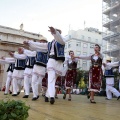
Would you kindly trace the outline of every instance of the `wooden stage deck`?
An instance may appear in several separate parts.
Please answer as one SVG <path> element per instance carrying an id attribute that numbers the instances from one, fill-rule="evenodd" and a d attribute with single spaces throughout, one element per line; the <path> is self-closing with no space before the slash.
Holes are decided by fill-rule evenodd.
<path id="1" fill-rule="evenodd" d="M 32 101 L 32 93 L 29 98 L 24 99 L 22 98 L 23 94 L 22 92 L 20 95 L 16 97 L 12 97 L 10 94 L 8 98 L 17 100 L 19 99 L 26 102 L 27 105 L 30 105 L 31 109 L 29 111 L 29 116 L 28 120 L 120 120 L 120 100 L 116 100 L 116 98 L 114 98 L 111 100 L 105 100 L 105 97 L 97 97 L 96 95 L 95 99 L 97 103 L 95 104 L 91 104 L 85 95 L 72 95 L 72 101 L 64 100 L 62 98 L 63 95 L 60 94 L 58 95 L 59 99 L 56 99 L 56 101 L 54 105 L 49 104 L 51 103 L 46 103 L 45 104 L 44 99 L 41 95 L 40 98 L 36 101 Z M 6 97 L 3 92 L 0 92 L 0 99 L 4 99 Z"/>

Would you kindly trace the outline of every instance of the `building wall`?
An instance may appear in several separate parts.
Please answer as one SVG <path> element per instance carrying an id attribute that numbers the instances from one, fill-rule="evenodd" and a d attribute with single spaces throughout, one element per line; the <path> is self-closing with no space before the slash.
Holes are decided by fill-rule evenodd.
<path id="1" fill-rule="evenodd" d="M 0 57 L 4 56 L 7 57 L 11 57 L 7 54 L 11 51 L 17 51 L 18 47 L 24 47 L 23 42 L 23 41 L 27 41 L 26 40 L 28 41 L 31 40 L 36 41 L 40 40 L 43 36 L 38 34 L 25 31 L 21 30 L 19 30 L 3 26 L 0 26 Z M 8 66 L 7 64 L 5 65 L 1 65 L 0 74 L 0 88 L 5 85 L 5 83 L 7 75 L 6 71 Z"/>
<path id="2" fill-rule="evenodd" d="M 87 56 L 93 54 L 94 52 L 94 46 L 95 44 L 99 44 L 102 48 L 102 37 L 101 32 L 96 29 L 92 28 L 87 28 L 84 30 L 80 30 L 76 31 L 72 30 L 68 32 L 69 40 L 66 41 L 65 48 L 65 55 L 67 56 L 70 50 L 73 50 L 75 54 L 75 55 L 80 56 L 78 55 L 83 55 Z M 78 64 L 78 68 L 84 70 L 88 70 L 90 65 L 90 61 L 84 60 L 79 60 Z"/>

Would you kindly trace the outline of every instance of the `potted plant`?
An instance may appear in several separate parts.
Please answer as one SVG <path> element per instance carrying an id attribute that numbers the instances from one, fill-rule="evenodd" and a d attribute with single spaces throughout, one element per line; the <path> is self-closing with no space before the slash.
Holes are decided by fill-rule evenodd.
<path id="1" fill-rule="evenodd" d="M 9 100 L 4 99 L 6 100 L 0 100 L 0 120 L 26 120 L 28 117 L 29 116 L 28 111 L 30 108 L 30 107 L 25 105 L 25 103 L 19 100 L 16 100 L 18 101 L 7 99 Z"/>

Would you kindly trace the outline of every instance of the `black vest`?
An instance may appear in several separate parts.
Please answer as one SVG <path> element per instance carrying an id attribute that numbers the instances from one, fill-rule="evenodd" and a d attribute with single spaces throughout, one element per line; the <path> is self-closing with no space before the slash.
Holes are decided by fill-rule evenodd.
<path id="1" fill-rule="evenodd" d="M 7 71 L 7 72 L 11 71 L 12 73 L 15 67 L 15 63 L 10 63 L 8 68 Z"/>
<path id="2" fill-rule="evenodd" d="M 35 64 L 41 66 L 46 67 L 46 65 L 48 61 L 48 52 L 37 52 L 35 60 Z"/>
<path id="3" fill-rule="evenodd" d="M 18 59 L 16 60 L 15 69 L 18 70 L 25 70 L 26 63 L 26 59 Z"/>
<path id="4" fill-rule="evenodd" d="M 35 57 L 28 57 L 27 55 L 26 64 L 26 68 L 33 68 L 33 67 L 35 63 Z"/>
<path id="5" fill-rule="evenodd" d="M 105 70 L 104 76 L 107 77 L 114 77 L 113 71 L 112 67 L 110 70 Z"/>
<path id="6" fill-rule="evenodd" d="M 64 50 L 65 45 L 62 45 L 56 41 L 54 45 L 54 48 L 55 60 L 60 60 L 64 62 L 65 61 Z M 50 53 L 53 41 L 51 42 L 49 42 L 48 45 L 48 56 L 50 56 Z"/>

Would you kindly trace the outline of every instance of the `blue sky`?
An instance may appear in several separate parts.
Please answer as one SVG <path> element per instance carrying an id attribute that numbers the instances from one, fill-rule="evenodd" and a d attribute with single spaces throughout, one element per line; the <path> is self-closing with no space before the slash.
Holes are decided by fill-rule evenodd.
<path id="1" fill-rule="evenodd" d="M 63 35 L 65 35 L 68 33 L 69 27 L 70 25 L 70 29 L 74 29 L 75 30 L 84 28 L 84 21 L 86 21 L 86 27 L 94 27 L 99 29 L 102 30 L 102 0 L 0 0 L 0 25 L 6 26 L 14 28 L 19 29 L 20 24 L 23 23 L 24 25 L 24 30 L 26 31 L 43 34 L 43 35 L 49 39 L 52 37 L 48 31 L 48 26 L 51 26 L 62 29 Z"/>

